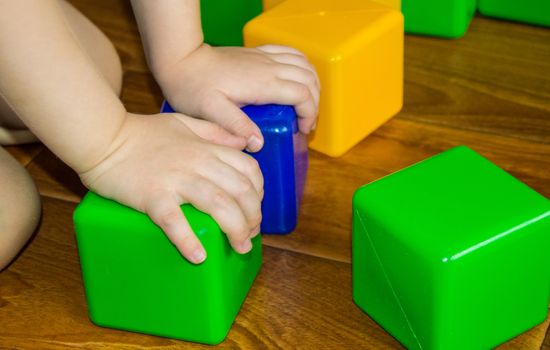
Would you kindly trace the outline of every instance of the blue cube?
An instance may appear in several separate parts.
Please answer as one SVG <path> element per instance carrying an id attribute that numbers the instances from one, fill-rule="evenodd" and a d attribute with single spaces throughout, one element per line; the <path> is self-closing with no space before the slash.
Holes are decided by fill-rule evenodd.
<path id="1" fill-rule="evenodd" d="M 308 165 L 307 137 L 298 130 L 297 116 L 292 106 L 268 105 L 257 106 L 249 105 L 241 109 L 259 126 L 264 138 L 264 146 L 258 153 L 248 153 L 257 160 L 264 178 L 264 198 L 262 204 L 262 217 L 261 232 L 272 234 L 286 234 L 291 232 L 295 229 L 304 188 Z M 164 102 L 161 109 L 163 113 L 175 112 L 168 103 Z"/>

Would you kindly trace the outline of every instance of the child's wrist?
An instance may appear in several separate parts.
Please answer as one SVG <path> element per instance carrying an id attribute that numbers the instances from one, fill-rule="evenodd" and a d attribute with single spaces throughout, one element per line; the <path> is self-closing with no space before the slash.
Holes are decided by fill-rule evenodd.
<path id="1" fill-rule="evenodd" d="M 179 54 L 177 56 L 173 56 L 168 59 L 159 59 L 153 60 L 150 67 L 153 74 L 157 82 L 161 87 L 164 91 L 165 85 L 169 85 L 171 81 L 175 78 L 175 74 L 176 75 L 180 76 L 173 71 L 176 69 L 181 69 L 180 65 L 192 55 L 199 50 L 206 48 L 210 48 L 210 46 L 202 41 L 190 49 L 183 51 Z"/>
<path id="2" fill-rule="evenodd" d="M 103 130 L 103 135 L 98 139 L 96 141 L 99 147 L 94 148 L 92 152 L 82 152 L 78 158 L 77 162 L 73 164 L 69 164 L 73 170 L 74 170 L 81 176 L 86 173 L 95 168 L 102 163 L 120 147 L 128 137 L 130 126 L 132 119 L 131 113 L 125 112 L 123 115 L 118 117 L 120 119 L 116 126 L 111 129 L 113 130 Z"/>

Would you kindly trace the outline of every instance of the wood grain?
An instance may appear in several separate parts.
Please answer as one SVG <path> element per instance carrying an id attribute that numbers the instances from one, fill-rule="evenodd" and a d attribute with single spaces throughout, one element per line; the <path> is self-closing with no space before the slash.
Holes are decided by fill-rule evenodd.
<path id="1" fill-rule="evenodd" d="M 29 164 L 44 148 L 43 144 L 37 143 L 30 144 L 15 146 L 5 146 L 4 149 L 14 157 L 21 165 L 25 166 Z"/>
<path id="2" fill-rule="evenodd" d="M 466 144 L 545 196 L 550 198 L 550 29 L 476 17 L 465 39 L 453 40 L 407 36 L 405 44 L 405 104 L 402 112 L 341 158 L 332 159 L 316 152 L 310 152 L 310 167 L 297 230 L 289 236 L 264 236 L 265 254 L 264 266 L 228 338 L 220 348 L 238 348 L 401 349 L 400 345 L 351 302 L 350 269 L 351 196 L 358 187 L 454 146 Z M 44 200 L 44 219 L 38 234 L 19 259 L 0 275 L 0 348 L 35 349 L 87 349 L 200 348 L 188 343 L 94 327 L 88 320 L 73 235 L 71 212 L 85 191 L 76 174 L 40 145 L 9 148 L 9 152 L 25 165 L 36 181 Z M 147 68 L 138 32 L 130 6 L 126 0 L 98 2 L 91 0 L 70 0 L 73 4 L 98 25 L 115 44 L 124 68 L 124 84 L 121 98 L 129 111 L 140 113 L 157 113 L 162 99 L 162 93 Z M 549 319 L 545 323 L 502 345 L 500 349 L 550 349 Z"/>
<path id="3" fill-rule="evenodd" d="M 44 218 L 40 229 L 30 246 L 9 269 L 0 275 L 0 348 L 47 348 L 51 349 L 86 348 L 138 349 L 148 347 L 167 349 L 190 345 L 186 343 L 155 337 L 100 328 L 93 325 L 88 319 L 71 218 L 75 204 L 55 199 L 44 198 Z M 267 247 L 264 256 L 264 265 L 226 341 L 222 344 L 221 348 L 289 349 L 299 344 L 305 348 L 362 348 L 391 349 L 400 348 L 399 344 L 356 307 L 351 300 L 351 271 L 349 264 L 323 259 Z"/>
<path id="4" fill-rule="evenodd" d="M 173 340 L 96 327 L 88 319 L 71 217 L 76 204 L 65 201 L 44 197 L 44 217 L 40 229 L 29 246 L 14 264 L 0 276 L 0 348 L 41 349 L 103 348 L 116 349 L 140 349 L 154 347 L 158 349 L 195 348 L 211 348 Z M 356 307 L 351 298 L 351 268 L 350 264 L 319 258 L 275 248 L 265 247 L 263 267 L 227 339 L 219 348 L 244 349 L 284 349 L 295 348 L 342 349 L 402 349 L 399 343 Z M 534 349 L 541 344 L 544 331 L 548 326 L 549 318 L 544 324 L 502 346 L 501 349 Z"/>
<path id="5" fill-rule="evenodd" d="M 82 184 L 77 174 L 59 159 L 49 150 L 45 148 L 27 167 L 27 169 L 35 181 L 37 185 L 40 195 L 66 200 L 72 202 L 79 202 L 87 190 Z"/>
<path id="6" fill-rule="evenodd" d="M 121 100 L 125 105 L 129 112 L 145 114 L 155 114 L 160 112 L 161 105 L 164 99 L 161 91 L 159 87 L 151 74 L 129 70 L 124 73 L 124 83 L 122 91 Z"/>
<path id="7" fill-rule="evenodd" d="M 544 340 L 545 336 L 545 332 L 548 328 L 550 324 L 550 317 L 546 317 L 548 318 L 543 323 L 523 334 L 519 336 L 496 348 L 496 350 L 514 350 L 535 349 L 539 349 Z"/>
<path id="8" fill-rule="evenodd" d="M 354 192 L 358 187 L 457 145 L 466 144 L 544 195 L 550 196 L 550 187 L 548 181 L 548 169 L 550 169 L 550 145 L 521 140 L 511 137 L 454 129 L 397 118 L 387 123 L 371 136 L 366 139 L 350 152 L 338 159 L 330 159 L 312 151 L 304 198 L 297 230 L 289 237 L 266 237 L 265 244 L 346 262 L 350 262 L 351 199 Z"/>
<path id="9" fill-rule="evenodd" d="M 408 36 L 406 40 L 405 73 L 406 84 L 405 93 L 406 104 L 401 117 L 468 130 L 482 131 L 489 134 L 497 134 L 546 143 L 550 142 L 550 127 L 548 123 L 550 112 L 550 50 L 548 29 L 498 21 L 479 17 L 474 20 L 466 37 L 462 40 L 447 41 L 423 37 Z"/>

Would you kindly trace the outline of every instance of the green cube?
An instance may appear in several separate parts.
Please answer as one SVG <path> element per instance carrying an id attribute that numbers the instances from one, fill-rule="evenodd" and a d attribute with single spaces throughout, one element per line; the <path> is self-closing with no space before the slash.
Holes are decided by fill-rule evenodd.
<path id="1" fill-rule="evenodd" d="M 209 344 L 220 343 L 226 336 L 260 268 L 262 259 L 260 235 L 253 239 L 253 249 L 247 254 L 241 255 L 233 251 L 227 239 L 213 219 L 189 205 L 183 205 L 182 209 L 192 228 L 207 251 L 207 260 L 199 265 L 194 265 L 185 260 L 160 229 L 144 214 L 90 192 L 84 198 L 74 213 L 75 228 L 87 301 L 91 320 L 96 324 L 102 326 Z"/>
<path id="2" fill-rule="evenodd" d="M 479 11 L 484 15 L 518 21 L 545 26 L 550 26 L 550 0 L 478 0 Z"/>
<path id="3" fill-rule="evenodd" d="M 476 0 L 402 0 L 402 9 L 405 19 L 405 32 L 409 33 L 444 37 L 447 38 L 458 38 L 464 36 L 467 30 L 476 9 Z"/>
<path id="4" fill-rule="evenodd" d="M 550 290 L 550 201 L 470 149 L 462 146 L 445 152 L 360 188 L 353 198 L 353 297 L 356 304 L 409 349 L 488 349 L 506 341 L 544 321 L 547 315 Z"/>
<path id="5" fill-rule="evenodd" d="M 200 4 L 201 10 L 201 19 L 205 42 L 214 46 L 243 46 L 243 38 L 242 31 L 245 24 L 250 20 L 258 15 L 262 12 L 262 0 L 201 0 Z"/>

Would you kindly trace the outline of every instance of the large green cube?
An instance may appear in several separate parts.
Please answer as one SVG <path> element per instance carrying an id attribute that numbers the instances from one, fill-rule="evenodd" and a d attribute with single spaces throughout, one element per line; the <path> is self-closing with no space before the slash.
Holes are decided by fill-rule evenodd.
<path id="1" fill-rule="evenodd" d="M 467 147 L 457 147 L 360 188 L 353 198 L 353 296 L 355 303 L 409 349 L 489 349 L 543 322 L 547 314 L 550 290 L 550 202 L 545 198 Z"/>
<path id="2" fill-rule="evenodd" d="M 478 5 L 479 11 L 484 15 L 524 22 L 546 26 L 550 26 L 550 0 L 478 0 L 479 4 Z"/>
<path id="3" fill-rule="evenodd" d="M 245 24 L 250 20 L 258 15 L 262 12 L 262 0 L 201 0 L 200 4 L 201 10 L 201 19 L 205 42 L 215 46 L 243 46 L 243 38 L 242 31 Z"/>
<path id="4" fill-rule="evenodd" d="M 405 18 L 405 32 L 409 33 L 427 35 L 438 36 L 448 38 L 458 38 L 463 36 L 466 32 L 476 9 L 476 0 L 402 0 L 402 11 Z"/>
<path id="5" fill-rule="evenodd" d="M 199 265 L 194 265 L 185 260 L 162 232 L 146 215 L 90 192 L 84 198 L 74 213 L 75 227 L 90 318 L 96 325 L 210 344 L 219 343 L 225 338 L 261 266 L 261 239 L 259 234 L 253 241 L 253 249 L 248 254 L 240 255 L 233 251 L 226 237 L 212 218 L 188 205 L 181 206 L 191 226 L 205 248 L 207 255 L 206 261 Z"/>

